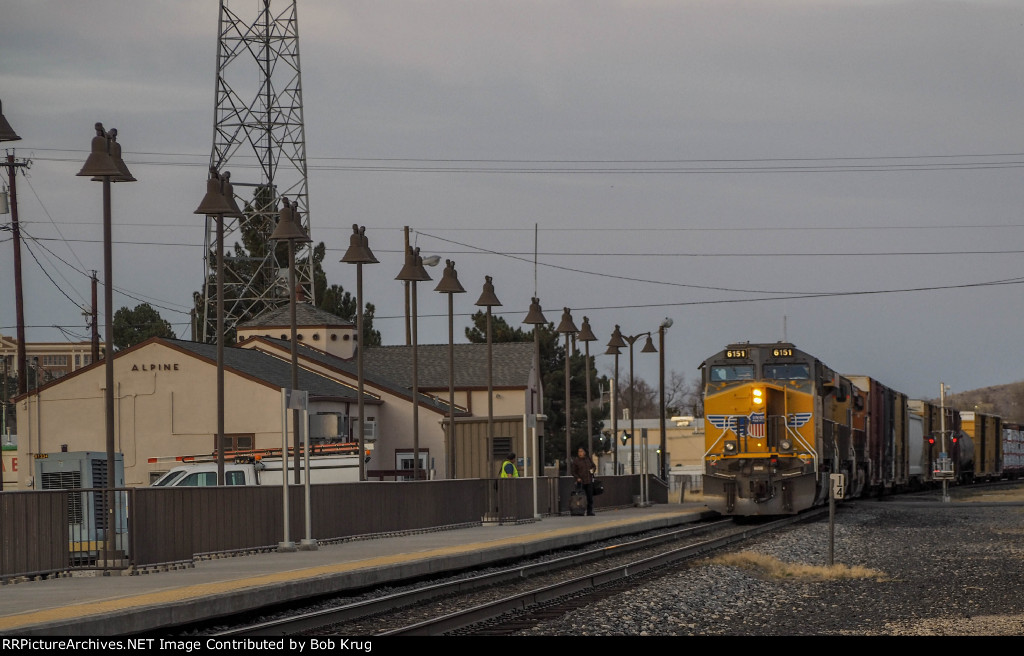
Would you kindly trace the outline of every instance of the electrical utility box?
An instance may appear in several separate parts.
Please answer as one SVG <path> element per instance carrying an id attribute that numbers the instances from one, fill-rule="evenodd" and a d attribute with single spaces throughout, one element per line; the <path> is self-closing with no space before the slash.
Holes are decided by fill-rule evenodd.
<path id="1" fill-rule="evenodd" d="M 124 490 L 124 477 L 123 454 L 115 453 L 114 488 L 121 488 L 114 492 L 114 513 L 109 513 L 108 472 L 107 456 L 105 452 L 58 452 L 35 455 L 36 490 L 67 490 L 69 541 L 72 559 L 93 559 L 102 548 L 110 528 L 114 531 L 114 548 L 123 554 L 127 554 L 127 494 Z"/>

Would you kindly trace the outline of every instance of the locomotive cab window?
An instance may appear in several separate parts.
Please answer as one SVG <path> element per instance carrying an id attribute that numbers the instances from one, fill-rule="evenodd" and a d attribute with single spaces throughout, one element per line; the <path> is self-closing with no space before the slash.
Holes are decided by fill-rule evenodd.
<path id="1" fill-rule="evenodd" d="M 810 378 L 810 367 L 806 364 L 766 364 L 764 367 L 764 376 L 766 379 L 779 380 L 805 380 Z"/>
<path id="2" fill-rule="evenodd" d="M 754 365 L 720 365 L 718 366 L 712 366 L 710 373 L 712 382 L 754 380 Z"/>

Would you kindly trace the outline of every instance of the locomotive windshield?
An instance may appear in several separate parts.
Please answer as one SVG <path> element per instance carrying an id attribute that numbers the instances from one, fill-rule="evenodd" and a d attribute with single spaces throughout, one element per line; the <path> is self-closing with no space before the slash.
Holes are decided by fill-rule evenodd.
<path id="1" fill-rule="evenodd" d="M 723 381 L 754 380 L 754 365 L 717 365 L 710 368 L 711 380 L 716 382 Z"/>
<path id="2" fill-rule="evenodd" d="M 766 364 L 764 367 L 764 378 L 774 380 L 805 380 L 810 378 L 810 370 L 808 364 Z"/>

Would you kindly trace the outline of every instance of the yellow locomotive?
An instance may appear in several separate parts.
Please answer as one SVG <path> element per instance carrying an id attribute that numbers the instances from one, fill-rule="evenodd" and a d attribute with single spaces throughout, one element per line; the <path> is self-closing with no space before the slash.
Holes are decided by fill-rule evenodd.
<path id="1" fill-rule="evenodd" d="M 870 480 L 867 396 L 848 379 L 839 375 L 816 358 L 787 343 L 763 344 L 733 344 L 701 363 L 705 415 L 704 498 L 709 507 L 725 515 L 768 515 L 793 514 L 827 500 L 830 473 L 844 473 L 847 497 L 861 494 Z"/>

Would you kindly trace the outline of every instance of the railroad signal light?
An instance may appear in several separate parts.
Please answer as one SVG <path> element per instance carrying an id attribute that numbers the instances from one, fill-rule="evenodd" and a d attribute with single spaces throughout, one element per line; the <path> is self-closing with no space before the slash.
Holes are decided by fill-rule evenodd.
<path id="1" fill-rule="evenodd" d="M 630 436 L 627 432 L 623 431 L 623 432 L 620 439 L 623 446 L 626 445 L 627 442 L 630 437 Z"/>

